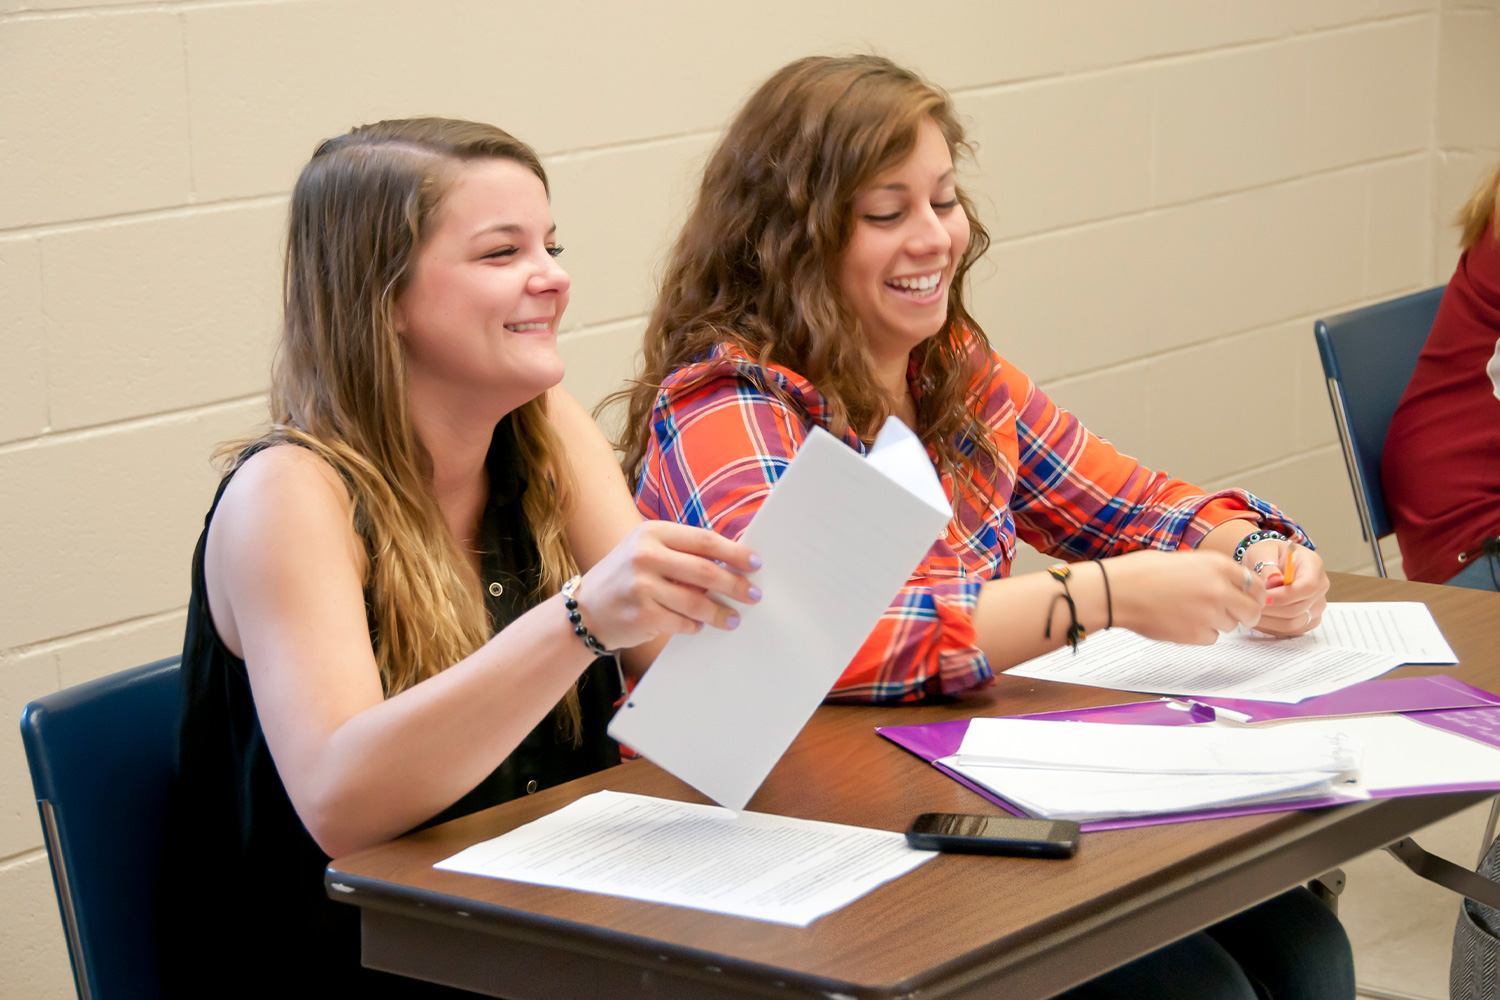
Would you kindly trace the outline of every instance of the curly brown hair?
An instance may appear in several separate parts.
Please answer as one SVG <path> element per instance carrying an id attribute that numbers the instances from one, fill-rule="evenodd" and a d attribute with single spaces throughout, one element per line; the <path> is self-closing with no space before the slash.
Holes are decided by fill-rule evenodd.
<path id="1" fill-rule="evenodd" d="M 808 57 L 785 66 L 759 88 L 736 116 L 708 162 L 695 204 L 676 241 L 645 336 L 642 376 L 602 405 L 623 397 L 630 404 L 621 447 L 628 479 L 637 482 L 648 446 L 656 397 L 668 375 L 727 341 L 764 363 L 784 366 L 807 378 L 824 398 L 835 434 L 850 428 L 867 440 L 877 431 L 893 403 L 879 385 L 858 319 L 841 294 L 838 265 L 854 231 L 854 197 L 879 174 L 903 161 L 914 150 L 922 121 L 935 122 L 955 158 L 971 151 L 946 92 L 881 56 Z M 944 328 L 912 351 L 918 392 L 916 431 L 951 475 L 979 453 L 997 461 L 997 451 L 970 395 L 975 378 L 989 363 L 988 341 L 964 305 L 964 276 L 989 247 L 989 237 L 962 188 L 956 196 L 970 224 L 971 238 L 955 269 Z"/>

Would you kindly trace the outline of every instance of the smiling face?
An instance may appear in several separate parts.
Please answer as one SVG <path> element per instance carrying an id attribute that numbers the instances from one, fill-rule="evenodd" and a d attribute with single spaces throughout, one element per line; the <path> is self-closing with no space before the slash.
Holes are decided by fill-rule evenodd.
<path id="1" fill-rule="evenodd" d="M 854 223 L 852 235 L 841 259 L 839 281 L 843 298 L 857 315 L 876 364 L 902 364 L 913 347 L 942 330 L 948 316 L 948 301 L 955 270 L 969 242 L 970 226 L 962 206 L 958 203 L 954 165 L 946 142 L 935 121 L 923 119 L 913 151 L 903 162 L 879 174 L 856 194 L 853 205 Z"/>
<path id="2" fill-rule="evenodd" d="M 437 222 L 418 253 L 409 284 L 394 303 L 393 318 L 406 350 L 408 376 L 413 394 L 451 398 L 479 394 L 509 411 L 560 382 L 564 367 L 556 348 L 556 332 L 568 299 L 570 278 L 554 259 L 559 252 L 546 191 L 540 178 L 521 163 L 504 158 L 460 163 L 453 168 L 452 181 L 438 209 Z"/>

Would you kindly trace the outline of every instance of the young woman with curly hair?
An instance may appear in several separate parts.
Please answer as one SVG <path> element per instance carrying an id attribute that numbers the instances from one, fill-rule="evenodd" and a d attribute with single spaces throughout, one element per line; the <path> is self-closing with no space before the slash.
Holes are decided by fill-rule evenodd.
<path id="1" fill-rule="evenodd" d="M 624 451 L 642 513 L 739 537 L 812 428 L 819 425 L 862 453 L 889 414 L 900 417 L 920 435 L 953 503 L 954 516 L 830 694 L 837 701 L 887 701 L 956 694 L 988 684 L 995 672 L 1114 624 L 1167 641 L 1209 643 L 1238 624 L 1291 636 L 1316 626 L 1325 606 L 1327 575 L 1302 530 L 1269 504 L 1239 489 L 1209 493 L 1148 469 L 1093 435 L 994 350 L 964 301 L 964 281 L 989 241 L 955 174 L 954 159 L 968 147 L 946 94 L 888 59 L 864 57 L 802 59 L 778 71 L 750 97 L 711 156 L 694 206 L 673 248 L 644 344 L 644 372 L 630 391 Z M 1353 997 L 1352 959 L 1338 920 L 1300 889 L 1080 988 L 1075 996 L 1242 997 Z M 1070 570 L 1010 576 L 1017 537 L 1069 562 L 1093 561 Z M 1289 550 L 1297 571 L 1288 586 L 1280 571 Z"/>

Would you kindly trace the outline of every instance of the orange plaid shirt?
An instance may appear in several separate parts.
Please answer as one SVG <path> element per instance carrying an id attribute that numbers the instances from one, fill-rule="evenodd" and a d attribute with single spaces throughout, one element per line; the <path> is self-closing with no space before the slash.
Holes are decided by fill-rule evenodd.
<path id="1" fill-rule="evenodd" d="M 992 363 L 976 380 L 975 397 L 1002 459 L 998 471 L 978 459 L 962 473 L 981 486 L 956 491 L 949 475 L 941 478 L 955 513 L 944 536 L 932 546 L 829 694 L 830 701 L 912 700 L 928 695 L 953 695 L 989 684 L 994 677 L 984 652 L 976 646 L 973 614 L 983 582 L 1008 576 L 1018 536 L 1044 552 L 1072 561 L 1104 557 L 1144 548 L 1170 549 L 1195 546 L 1217 523 L 1248 515 L 1308 545 L 1307 535 L 1270 505 L 1239 489 L 1207 494 L 1197 487 L 1149 470 L 1091 433 L 1000 356 L 991 354 Z M 659 390 L 636 499 L 643 515 L 708 528 L 738 540 L 815 423 L 826 428 L 827 405 L 809 381 L 781 366 L 765 367 L 727 343 L 707 358 L 676 371 Z M 866 447 L 851 430 L 841 438 L 862 454 Z"/>

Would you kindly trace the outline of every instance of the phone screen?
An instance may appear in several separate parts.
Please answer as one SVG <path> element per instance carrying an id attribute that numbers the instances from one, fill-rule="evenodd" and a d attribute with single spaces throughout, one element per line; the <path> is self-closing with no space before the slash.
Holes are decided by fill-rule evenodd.
<path id="1" fill-rule="evenodd" d="M 1066 857 L 1076 852 L 1079 835 L 1078 823 L 996 815 L 982 815 L 927 813 L 916 817 L 907 832 L 907 839 L 914 846 L 919 848 L 961 852 Z"/>

